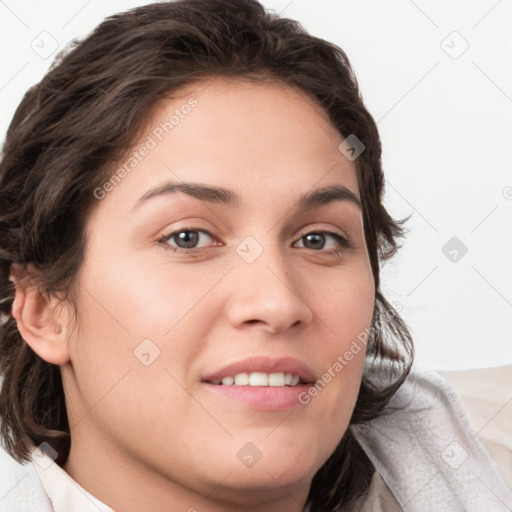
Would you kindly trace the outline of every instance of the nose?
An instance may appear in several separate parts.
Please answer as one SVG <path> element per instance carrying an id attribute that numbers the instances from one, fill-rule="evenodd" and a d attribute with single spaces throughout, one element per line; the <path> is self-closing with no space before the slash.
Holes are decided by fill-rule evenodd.
<path id="1" fill-rule="evenodd" d="M 303 297 L 306 291 L 300 288 L 298 276 L 293 276 L 291 270 L 281 254 L 277 250 L 273 256 L 267 249 L 262 256 L 252 263 L 248 263 L 242 260 L 237 262 L 236 268 L 231 277 L 234 286 L 230 289 L 231 296 L 227 306 L 227 313 L 230 323 L 237 328 L 252 325 L 257 325 L 262 329 L 271 333 L 276 333 L 284 331 L 289 328 L 309 324 L 313 318 L 313 313 L 306 303 L 307 297 Z"/>

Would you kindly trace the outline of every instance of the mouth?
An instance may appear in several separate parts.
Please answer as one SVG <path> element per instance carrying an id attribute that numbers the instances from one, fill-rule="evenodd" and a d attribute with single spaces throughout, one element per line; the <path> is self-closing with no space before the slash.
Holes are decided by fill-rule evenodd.
<path id="1" fill-rule="evenodd" d="M 315 375 L 311 368 L 305 363 L 296 358 L 290 357 L 273 358 L 265 356 L 254 356 L 249 358 L 232 363 L 214 372 L 203 377 L 201 381 L 216 385 L 231 386 L 278 387 L 291 386 L 295 386 L 314 383 L 316 379 Z"/>
<path id="2" fill-rule="evenodd" d="M 207 385 L 207 389 L 222 399 L 238 402 L 253 409 L 272 411 L 282 411 L 303 405 L 298 396 L 305 392 L 316 380 L 313 371 L 304 363 L 294 358 L 284 358 L 274 359 L 266 357 L 253 357 L 229 365 L 213 373 L 202 378 L 202 383 Z"/>
<path id="3" fill-rule="evenodd" d="M 229 375 L 222 378 L 211 381 L 212 384 L 226 386 L 243 386 L 266 387 L 282 387 L 286 386 L 295 387 L 295 386 L 308 383 L 302 380 L 299 375 L 281 372 L 270 373 L 260 372 L 242 372 L 233 376 Z"/>

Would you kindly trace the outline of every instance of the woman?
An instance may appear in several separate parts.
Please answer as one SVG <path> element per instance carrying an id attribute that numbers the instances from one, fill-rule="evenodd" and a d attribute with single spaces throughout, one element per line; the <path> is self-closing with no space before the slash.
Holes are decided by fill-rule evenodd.
<path id="1" fill-rule="evenodd" d="M 475 511 L 485 505 L 507 511 L 511 496 L 492 461 L 466 424 L 459 403 L 442 379 L 429 371 L 411 370 L 413 349 L 410 334 L 396 311 L 380 293 L 379 264 L 395 252 L 402 229 L 382 205 L 383 181 L 377 127 L 362 103 L 355 78 L 343 50 L 307 34 L 297 23 L 267 13 L 254 1 L 184 0 L 150 5 L 108 19 L 66 55 L 22 100 L 9 129 L 0 170 L 2 301 L 4 320 L 0 341 L 2 435 L 5 445 L 3 502 L 6 510 L 231 511 L 413 510 L 435 510 L 448 504 Z M 446 442 L 455 431 L 469 460 L 458 468 L 443 461 L 440 445 L 460 461 L 462 452 Z M 439 442 L 431 441 L 425 427 L 442 431 Z"/>

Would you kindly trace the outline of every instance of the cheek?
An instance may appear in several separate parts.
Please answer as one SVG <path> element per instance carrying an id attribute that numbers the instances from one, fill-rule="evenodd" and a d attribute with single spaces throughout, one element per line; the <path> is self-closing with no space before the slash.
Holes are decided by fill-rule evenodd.
<path id="1" fill-rule="evenodd" d="M 147 392 L 143 404 L 162 404 L 162 396 L 156 396 L 155 389 L 164 390 L 166 398 L 179 392 L 179 385 L 165 372 L 167 368 L 181 383 L 193 359 L 201 352 L 201 343 L 197 340 L 204 340 L 217 315 L 216 304 L 204 299 L 210 290 L 224 273 L 223 269 L 202 273 L 171 270 L 168 265 L 159 261 L 152 264 L 144 263 L 136 258 L 103 257 L 100 265 L 90 265 L 85 267 L 80 279 L 81 285 L 77 303 L 79 327 L 70 340 L 71 357 L 78 389 L 87 407 L 91 407 L 122 380 L 123 384 L 119 389 L 132 385 Z M 121 402 L 139 408 L 136 395 L 132 389 Z M 91 257 L 90 261 L 98 261 Z"/>
<path id="2" fill-rule="evenodd" d="M 155 338 L 162 339 L 176 328 L 180 327 L 183 322 L 190 322 L 190 318 L 194 316 L 194 325 L 201 326 L 201 320 L 197 318 L 195 308 L 229 269 L 227 265 L 201 263 L 198 267 L 190 263 L 177 264 L 168 262 L 156 250 L 149 255 L 144 253 L 135 256 L 132 254 L 123 261 L 117 258 L 105 262 L 100 273 L 88 276 L 88 281 L 95 292 L 95 296 L 101 304 L 107 306 L 112 318 L 105 318 L 107 323 L 114 321 L 124 327 L 131 335 L 133 339 Z"/>
<path id="3" fill-rule="evenodd" d="M 375 301 L 375 290 L 373 277 L 369 263 L 362 261 L 360 265 L 347 268 L 345 272 L 334 280 L 335 284 L 331 281 L 324 283 L 323 287 L 319 287 L 315 300 L 315 306 L 318 310 L 319 317 L 325 323 L 329 333 L 328 351 L 333 355 L 348 349 L 352 341 L 357 339 L 360 334 L 364 334 L 371 325 Z"/>
<path id="4" fill-rule="evenodd" d="M 183 319 L 188 320 L 195 306 L 220 277 L 222 269 L 217 272 L 203 272 L 201 276 L 186 269 L 191 265 L 177 263 L 178 258 L 167 255 L 164 249 L 155 245 L 142 246 L 140 240 L 134 241 L 120 225 L 115 230 L 108 222 L 109 217 L 115 217 L 120 206 L 114 203 L 102 203 L 102 215 L 107 221 L 103 224 L 99 218 L 93 217 L 88 232 L 88 254 L 80 275 L 80 291 L 82 302 L 79 308 L 86 337 L 92 338 L 91 344 L 103 339 L 105 358 L 109 350 L 117 347 L 122 351 L 128 346 L 132 352 L 137 343 L 147 338 L 153 339 L 157 345 Z"/>
<path id="5" fill-rule="evenodd" d="M 334 281 L 340 284 L 333 285 L 331 280 L 317 287 L 317 293 L 311 297 L 319 320 L 318 324 L 322 333 L 314 347 L 311 357 L 321 358 L 323 372 L 313 389 L 303 398 L 316 412 L 324 425 L 330 424 L 337 425 L 333 430 L 333 435 L 344 430 L 347 425 L 357 398 L 360 386 L 375 303 L 375 290 L 373 278 L 369 264 L 363 262 L 359 267 L 353 266 Z"/>
<path id="6" fill-rule="evenodd" d="M 78 303 L 78 312 L 77 327 L 72 333 L 69 340 L 70 356 L 74 378 L 68 382 L 69 389 L 73 391 L 75 404 L 81 404 L 85 411 L 91 411 L 131 369 L 134 361 L 131 335 L 108 309 L 109 303 L 94 290 L 84 292 L 83 288 Z M 84 415 L 77 408 L 78 418 Z M 96 296 L 91 295 L 96 292 Z"/>

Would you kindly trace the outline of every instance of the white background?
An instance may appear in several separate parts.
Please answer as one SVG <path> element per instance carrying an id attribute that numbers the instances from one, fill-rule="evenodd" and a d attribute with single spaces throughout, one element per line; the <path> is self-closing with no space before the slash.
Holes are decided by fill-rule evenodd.
<path id="1" fill-rule="evenodd" d="M 418 360 L 438 369 L 458 369 L 512 364 L 512 0 L 480 0 L 476 1 L 376 0 L 341 1 L 327 0 L 265 0 L 264 5 L 302 23 L 312 34 L 334 42 L 346 51 L 355 70 L 367 107 L 378 123 L 383 145 L 383 163 L 387 181 L 386 204 L 393 216 L 400 218 L 413 213 L 408 225 L 409 233 L 401 252 L 383 269 L 383 290 L 390 300 L 403 304 L 402 314 L 415 336 Z M 12 115 L 27 88 L 41 79 L 55 55 L 38 55 L 62 47 L 72 39 L 83 36 L 107 15 L 149 2 L 121 0 L 24 1 L 0 0 L 0 136 L 2 140 Z M 441 249 L 454 236 L 469 249 L 464 256 L 457 247 L 449 247 L 451 261 Z"/>

